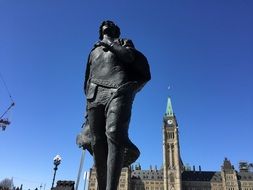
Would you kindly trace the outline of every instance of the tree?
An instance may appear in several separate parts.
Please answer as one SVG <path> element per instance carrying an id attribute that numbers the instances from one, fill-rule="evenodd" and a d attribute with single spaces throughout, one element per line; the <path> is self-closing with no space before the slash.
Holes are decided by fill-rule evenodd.
<path id="1" fill-rule="evenodd" d="M 0 190 L 5 189 L 9 189 L 9 190 L 13 189 L 14 185 L 13 183 L 13 179 L 6 178 L 1 181 L 0 182 Z"/>

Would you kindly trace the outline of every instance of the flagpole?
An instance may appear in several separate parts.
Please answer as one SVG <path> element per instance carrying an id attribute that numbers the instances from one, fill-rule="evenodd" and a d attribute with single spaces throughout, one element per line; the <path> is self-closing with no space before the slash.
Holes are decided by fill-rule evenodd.
<path id="1" fill-rule="evenodd" d="M 78 174 L 76 184 L 76 186 L 75 190 L 78 190 L 79 182 L 80 182 L 80 178 L 82 171 L 84 160 L 85 155 L 85 151 L 86 150 L 82 149 L 82 153 L 80 163 Z"/>
<path id="2" fill-rule="evenodd" d="M 84 176 L 84 190 L 86 189 L 86 184 L 88 172 L 83 172 L 85 173 Z"/>

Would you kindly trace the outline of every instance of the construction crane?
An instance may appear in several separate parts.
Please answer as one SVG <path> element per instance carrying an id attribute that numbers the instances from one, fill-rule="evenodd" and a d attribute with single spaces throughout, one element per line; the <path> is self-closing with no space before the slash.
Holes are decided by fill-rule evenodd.
<path id="1" fill-rule="evenodd" d="M 5 88 L 9 96 L 9 98 L 11 102 L 7 109 L 3 111 L 3 112 L 0 117 L 0 128 L 2 128 L 2 131 L 6 131 L 5 130 L 8 125 L 10 125 L 11 122 L 9 120 L 7 116 L 6 118 L 6 114 L 13 108 L 15 104 L 13 100 L 9 90 L 8 89 L 6 84 L 1 73 L 0 74 L 1 81 L 2 81 Z"/>

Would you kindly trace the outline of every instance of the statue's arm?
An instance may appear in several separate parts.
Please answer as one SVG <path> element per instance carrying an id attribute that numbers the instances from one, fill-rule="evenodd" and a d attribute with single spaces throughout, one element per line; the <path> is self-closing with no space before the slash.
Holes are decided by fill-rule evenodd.
<path id="1" fill-rule="evenodd" d="M 112 52 L 117 55 L 117 56 L 121 61 L 126 63 L 130 63 L 134 61 L 134 53 L 131 48 L 123 46 L 117 42 L 113 42 L 109 44 L 102 41 L 98 42 L 95 46 L 103 46 L 108 50 Z"/>
<path id="2" fill-rule="evenodd" d="M 84 85 L 84 91 L 86 95 L 87 91 L 87 87 L 88 83 L 87 85 L 89 79 L 90 71 L 90 63 L 91 65 L 90 60 L 90 55 L 89 55 L 86 66 L 85 76 Z"/>
<path id="3" fill-rule="evenodd" d="M 122 61 L 126 63 L 132 63 L 134 60 L 134 52 L 130 49 L 132 48 L 125 47 L 120 45 L 120 44 L 113 42 L 114 43 L 110 44 L 111 49 L 110 50 L 117 55 L 118 58 Z"/>

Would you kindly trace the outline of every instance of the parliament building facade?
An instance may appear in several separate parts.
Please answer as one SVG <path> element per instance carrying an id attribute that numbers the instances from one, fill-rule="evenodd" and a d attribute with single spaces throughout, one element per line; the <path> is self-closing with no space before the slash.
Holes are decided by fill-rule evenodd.
<path id="1" fill-rule="evenodd" d="M 163 165 L 162 169 L 153 168 L 151 167 L 147 170 L 142 170 L 141 166 L 137 165 L 127 168 L 122 168 L 121 176 L 119 181 L 118 190 L 253 190 L 253 173 L 252 171 L 253 165 L 246 162 L 241 162 L 239 166 L 239 171 L 236 171 L 230 161 L 226 157 L 220 171 L 201 171 L 201 166 L 197 169 L 193 168 L 192 170 L 184 166 L 180 155 L 179 132 L 179 127 L 174 113 L 172 108 L 171 99 L 168 98 L 167 108 L 163 120 Z M 94 167 L 90 169 L 88 180 L 88 190 L 97 190 L 97 183 L 95 169 Z"/>

